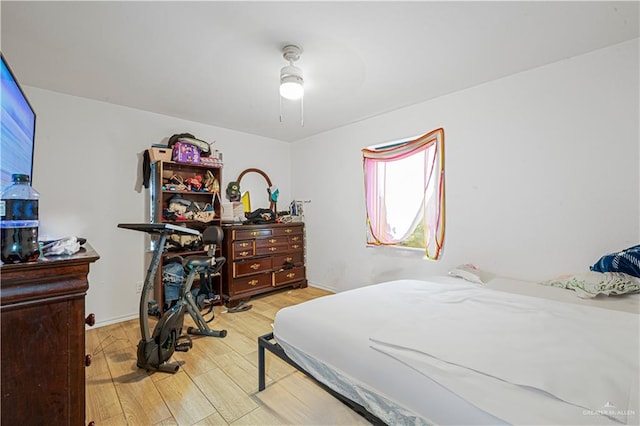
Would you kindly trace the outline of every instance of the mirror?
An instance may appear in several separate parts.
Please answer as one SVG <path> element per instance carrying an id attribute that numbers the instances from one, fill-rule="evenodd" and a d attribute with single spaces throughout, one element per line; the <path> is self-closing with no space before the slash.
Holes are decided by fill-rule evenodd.
<path id="1" fill-rule="evenodd" d="M 268 208 L 277 213 L 277 203 L 271 200 L 271 196 L 269 188 L 273 185 L 268 175 L 260 169 L 254 168 L 249 168 L 241 172 L 237 180 L 240 185 L 240 191 L 242 196 L 245 192 L 249 192 L 250 196 L 250 212 L 260 208 Z"/>

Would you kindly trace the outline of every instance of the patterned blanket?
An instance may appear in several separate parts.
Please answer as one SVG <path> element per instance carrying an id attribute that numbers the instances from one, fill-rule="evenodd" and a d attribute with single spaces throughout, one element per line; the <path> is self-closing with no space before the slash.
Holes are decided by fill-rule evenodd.
<path id="1" fill-rule="evenodd" d="M 603 272 L 620 272 L 637 277 L 640 277 L 640 245 L 636 245 L 616 253 L 612 253 L 602 256 L 591 268 L 592 271 Z"/>

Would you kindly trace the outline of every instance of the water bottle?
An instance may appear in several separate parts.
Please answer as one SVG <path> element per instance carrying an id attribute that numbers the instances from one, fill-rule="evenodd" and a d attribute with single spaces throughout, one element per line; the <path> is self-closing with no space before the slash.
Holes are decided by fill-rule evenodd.
<path id="1" fill-rule="evenodd" d="M 0 223 L 1 239 L 1 261 L 8 264 L 35 261 L 39 256 L 40 252 L 38 242 L 38 229 L 39 225 L 38 210 L 39 193 L 30 186 L 30 176 L 23 174 L 12 174 L 12 180 L 13 184 L 1 193 L 0 208 L 1 219 Z"/>

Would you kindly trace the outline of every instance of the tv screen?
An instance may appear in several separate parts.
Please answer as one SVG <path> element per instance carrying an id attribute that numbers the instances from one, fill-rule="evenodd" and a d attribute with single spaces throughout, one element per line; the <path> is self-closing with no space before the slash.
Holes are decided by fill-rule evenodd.
<path id="1" fill-rule="evenodd" d="M 10 175 L 18 173 L 29 175 L 33 181 L 32 173 L 36 115 L 10 68 L 4 56 L 0 52 L 1 62 L 1 90 L 0 94 L 1 104 L 1 117 L 0 143 L 1 191 L 12 183 Z"/>

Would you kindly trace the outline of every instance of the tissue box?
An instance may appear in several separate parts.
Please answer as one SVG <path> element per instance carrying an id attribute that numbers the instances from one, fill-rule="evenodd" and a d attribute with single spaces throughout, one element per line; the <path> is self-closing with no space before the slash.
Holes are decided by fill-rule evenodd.
<path id="1" fill-rule="evenodd" d="M 244 210 L 244 205 L 240 202 L 224 202 L 221 204 L 222 214 L 222 222 L 241 222 L 245 219 Z"/>
<path id="2" fill-rule="evenodd" d="M 200 163 L 200 149 L 194 145 L 193 145 L 178 141 L 174 144 L 173 149 L 172 157 L 173 161 L 177 162 L 186 163 Z"/>

